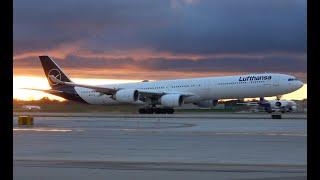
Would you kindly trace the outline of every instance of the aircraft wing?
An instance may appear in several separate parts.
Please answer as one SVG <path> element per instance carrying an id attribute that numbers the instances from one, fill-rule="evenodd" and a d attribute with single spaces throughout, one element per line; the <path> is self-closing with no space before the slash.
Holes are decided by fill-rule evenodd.
<path id="1" fill-rule="evenodd" d="M 109 88 L 96 86 L 91 85 L 87 85 L 79 84 L 71 82 L 66 82 L 62 81 L 51 75 L 49 75 L 49 78 L 54 82 L 61 84 L 66 85 L 68 86 L 89 88 L 95 90 L 97 92 L 98 92 L 108 95 L 114 95 L 118 89 Z"/>
<path id="2" fill-rule="evenodd" d="M 49 76 L 50 79 L 54 82 L 65 85 L 74 86 L 80 87 L 89 88 L 101 93 L 109 95 L 113 95 L 120 89 L 116 89 L 103 87 L 88 85 L 84 85 L 71 82 L 66 82 L 59 80 L 55 77 L 53 76 Z M 169 91 L 158 92 L 160 91 L 154 91 L 138 90 L 139 94 L 141 100 L 144 101 L 145 99 L 152 98 L 158 99 L 159 98 L 163 95 L 168 94 L 180 94 L 185 97 L 191 96 L 195 94 L 183 92 Z"/>

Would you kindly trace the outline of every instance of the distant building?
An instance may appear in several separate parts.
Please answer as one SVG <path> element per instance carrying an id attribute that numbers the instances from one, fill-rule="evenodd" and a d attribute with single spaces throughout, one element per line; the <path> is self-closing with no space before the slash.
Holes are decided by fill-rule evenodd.
<path id="1" fill-rule="evenodd" d="M 297 104 L 297 111 L 300 112 L 307 112 L 307 99 L 302 99 L 304 100 L 299 100 L 295 101 Z"/>

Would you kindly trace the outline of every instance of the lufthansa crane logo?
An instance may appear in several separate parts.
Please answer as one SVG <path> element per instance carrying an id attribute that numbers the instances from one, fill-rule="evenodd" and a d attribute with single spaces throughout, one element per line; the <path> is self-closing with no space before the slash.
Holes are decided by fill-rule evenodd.
<path id="1" fill-rule="evenodd" d="M 49 76 L 53 76 L 59 80 L 61 81 L 62 80 L 62 76 L 60 71 L 57 69 L 51 69 L 48 74 Z M 54 82 L 49 78 L 48 78 L 51 84 L 53 85 L 57 85 L 58 83 L 59 82 Z"/>

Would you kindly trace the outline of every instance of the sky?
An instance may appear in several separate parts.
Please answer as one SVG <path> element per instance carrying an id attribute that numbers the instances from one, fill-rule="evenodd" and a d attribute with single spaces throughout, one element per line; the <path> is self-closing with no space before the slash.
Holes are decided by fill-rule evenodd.
<path id="1" fill-rule="evenodd" d="M 306 21 L 307 13 L 306 0 L 177 0 L 93 0 L 89 1 L 79 0 L 58 0 L 52 1 L 30 0 L 26 1 L 16 0 L 14 4 L 13 38 L 14 52 L 13 64 L 14 80 L 14 98 L 32 99 L 29 91 L 16 89 L 23 85 L 29 87 L 48 88 L 38 57 L 40 55 L 48 55 L 54 59 L 73 80 L 92 82 L 96 79 L 106 79 L 110 82 L 121 82 L 138 81 L 146 79 L 154 80 L 242 74 L 256 72 L 274 72 L 294 75 L 305 83 L 307 82 L 307 34 Z M 306 84 L 304 92 L 299 93 L 291 98 L 306 96 Z"/>

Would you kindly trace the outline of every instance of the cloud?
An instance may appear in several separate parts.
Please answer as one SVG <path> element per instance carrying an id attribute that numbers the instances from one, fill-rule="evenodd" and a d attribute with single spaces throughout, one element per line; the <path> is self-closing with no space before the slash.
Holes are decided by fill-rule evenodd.
<path id="1" fill-rule="evenodd" d="M 181 73 L 190 75 L 190 73 L 196 73 L 193 75 L 200 76 L 215 74 L 227 74 L 257 72 L 272 72 L 285 73 L 302 74 L 306 75 L 307 68 L 306 65 L 306 54 L 288 54 L 284 53 L 266 54 L 257 54 L 253 55 L 247 54 L 222 54 L 202 56 L 174 55 L 167 53 L 152 54 L 152 52 L 144 51 L 145 54 L 141 54 L 137 53 L 137 56 L 130 56 L 125 53 L 123 57 L 116 54 L 93 54 L 89 52 L 78 52 L 77 55 L 67 55 L 62 58 L 57 57 L 53 59 L 64 68 L 71 69 L 76 75 L 82 75 L 85 70 L 87 76 L 89 71 L 94 70 L 97 76 L 108 76 L 108 78 L 114 77 L 113 73 L 116 71 L 120 72 L 123 71 L 121 77 L 130 79 L 135 76 L 139 72 L 143 72 L 153 79 L 157 78 L 159 72 L 164 73 L 160 76 L 165 79 L 176 78 L 175 75 L 179 74 L 179 78 Z M 26 66 L 40 69 L 41 66 L 37 57 L 28 57 L 30 58 L 18 59 L 15 62 L 15 67 L 24 67 Z M 120 78 L 119 74 L 116 78 Z"/>
<path id="2" fill-rule="evenodd" d="M 37 56 L 46 54 L 55 58 L 67 67 L 88 68 L 109 68 L 130 69 L 141 69 L 146 68 L 144 72 L 151 71 L 166 71 L 173 74 L 195 71 L 199 74 L 205 74 L 219 72 L 230 73 L 234 72 L 271 71 L 301 73 L 306 74 L 306 49 L 306 1 L 296 0 L 244 0 L 240 1 L 236 0 L 158 0 L 154 1 L 144 0 L 115 0 L 101 1 L 97 0 L 87 1 L 82 0 L 56 1 L 49 1 L 31 0 L 27 1 L 17 0 L 14 4 L 14 20 L 13 24 L 14 34 L 14 67 L 21 68 L 28 68 L 36 65 Z"/>
<path id="3" fill-rule="evenodd" d="M 205 1 L 175 1 L 155 1 L 151 2 L 146 0 L 134 1 L 85 1 L 81 0 L 75 1 L 64 1 L 60 0 L 48 2 L 37 0 L 23 1 L 19 0 L 14 3 L 14 36 L 15 54 L 24 50 L 52 48 L 63 43 L 68 43 L 78 40 L 87 41 L 85 48 L 98 51 L 109 49 L 125 49 L 150 47 L 158 51 L 166 51 L 178 53 L 210 53 L 233 52 L 262 52 L 279 50 L 283 51 L 306 52 L 306 3 L 292 0 L 288 1 L 265 0 L 259 1 L 250 0 L 238 1 L 231 0 Z M 170 7 L 172 2 L 178 2 L 184 4 L 194 4 L 178 12 Z"/>
<path id="4" fill-rule="evenodd" d="M 199 2 L 199 0 L 171 0 L 170 3 L 170 7 L 174 9 L 181 8 L 182 8 L 187 5 L 191 5 Z"/>

